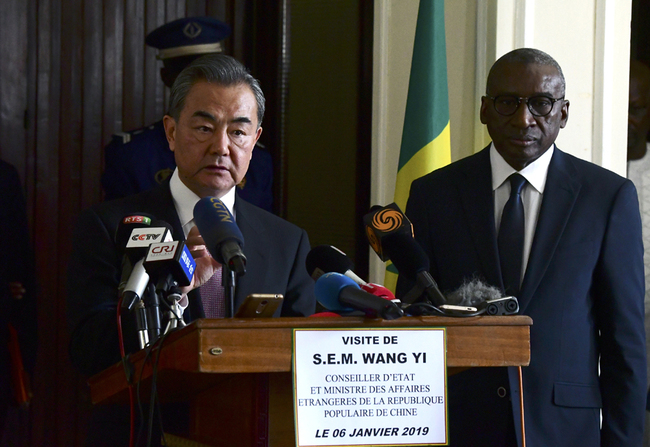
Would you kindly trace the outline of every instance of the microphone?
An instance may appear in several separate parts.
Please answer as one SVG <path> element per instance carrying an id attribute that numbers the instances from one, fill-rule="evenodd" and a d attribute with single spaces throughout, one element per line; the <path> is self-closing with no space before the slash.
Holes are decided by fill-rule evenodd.
<path id="1" fill-rule="evenodd" d="M 184 241 L 171 241 L 151 244 L 143 264 L 152 281 L 150 297 L 152 298 L 147 307 L 151 318 L 151 329 L 152 339 L 156 340 L 160 334 L 162 328 L 160 312 L 159 294 L 167 300 L 170 309 L 174 308 L 170 315 L 171 319 L 178 319 L 182 321 L 181 316 L 183 312 L 177 304 L 181 297 L 179 286 L 186 286 L 190 285 L 196 265 L 192 256 Z M 166 328 L 166 333 L 173 327 L 178 325 L 173 323 Z"/>
<path id="2" fill-rule="evenodd" d="M 149 275 L 143 265 L 149 246 L 153 242 L 171 240 L 171 226 L 166 222 L 159 220 L 149 222 L 155 226 L 135 227 L 127 239 L 125 250 L 125 256 L 133 266 L 125 286 L 122 291 L 122 308 L 130 310 L 135 306 L 136 326 L 141 349 L 147 346 L 150 340 L 155 340 L 160 332 L 160 318 L 158 296 L 154 293 L 149 295 L 145 304 L 145 291 L 149 283 Z M 151 327 L 147 324 L 151 320 Z"/>
<path id="3" fill-rule="evenodd" d="M 133 215 L 128 215 L 123 218 L 118 225 L 114 239 L 118 247 L 125 247 L 134 228 L 140 228 L 149 227 L 154 217 L 144 213 L 138 213 Z"/>
<path id="4" fill-rule="evenodd" d="M 446 303 L 446 299 L 439 289 L 437 284 L 429 272 L 430 265 L 428 257 L 420 245 L 411 235 L 407 235 L 403 233 L 395 233 L 390 236 L 383 239 L 383 249 L 390 254 L 390 258 L 397 269 L 408 280 L 416 283 L 415 287 L 401 300 L 408 304 L 415 302 L 424 293 L 430 302 L 436 306 L 442 305 Z"/>
<path id="5" fill-rule="evenodd" d="M 146 256 L 152 242 L 159 241 L 167 241 L 171 240 L 171 227 L 167 222 L 156 220 L 154 227 L 135 227 L 127 239 L 125 250 L 125 257 L 128 258 L 133 266 L 122 292 L 122 307 L 130 310 L 136 302 L 142 299 L 144 292 L 149 281 L 149 276 L 144 267 L 142 262 Z"/>
<path id="6" fill-rule="evenodd" d="M 407 279 L 417 284 L 405 297 L 400 298 L 404 303 L 411 304 L 420 298 L 424 292 L 431 303 L 437 306 L 445 304 L 446 300 L 429 271 L 430 266 L 428 257 L 420 245 L 413 237 L 412 226 L 410 222 L 394 202 L 384 207 L 372 207 L 371 212 L 363 216 L 369 241 L 374 250 L 383 261 L 390 259 L 397 270 Z"/>
<path id="7" fill-rule="evenodd" d="M 246 258 L 243 252 L 244 238 L 231 213 L 221 200 L 215 197 L 205 197 L 197 202 L 194 208 L 193 214 L 195 222 L 210 254 L 220 263 L 239 275 L 245 274 L 246 268 Z"/>
<path id="8" fill-rule="evenodd" d="M 149 277 L 143 265 L 144 259 L 140 259 L 135 264 L 122 290 L 122 308 L 131 309 L 135 303 L 140 301 L 142 298 L 147 285 L 149 281 Z"/>
<path id="9" fill-rule="evenodd" d="M 167 292 L 175 283 L 180 286 L 189 286 L 193 277 L 196 264 L 191 254 L 184 241 L 172 241 L 151 244 L 143 264 L 148 274 L 156 284 L 156 292 L 159 293 Z"/>
<path id="10" fill-rule="evenodd" d="M 306 267 L 309 275 L 316 280 L 325 273 L 336 272 L 345 275 L 359 285 L 363 285 L 367 283 L 353 272 L 354 264 L 344 252 L 333 246 L 329 245 L 320 245 L 311 249 L 306 258 Z"/>
<path id="11" fill-rule="evenodd" d="M 388 300 L 395 301 L 399 302 L 391 291 L 387 288 L 383 286 L 377 284 L 371 283 L 367 283 L 359 286 L 361 289 L 371 294 Z"/>
<path id="12" fill-rule="evenodd" d="M 403 311 L 393 302 L 373 295 L 360 289 L 358 285 L 351 279 L 339 273 L 331 272 L 323 275 L 316 281 L 314 292 L 318 301 L 326 308 L 333 311 L 351 311 L 355 309 L 362 310 L 368 316 L 378 316 L 389 321 L 403 316 Z"/>
<path id="13" fill-rule="evenodd" d="M 143 213 L 139 213 L 137 214 L 125 216 L 119 223 L 116 229 L 114 240 L 116 245 L 123 254 L 122 265 L 122 272 L 118 289 L 121 294 L 125 288 L 125 285 L 131 274 L 134 267 L 135 260 L 131 259 L 126 253 L 126 246 L 133 229 L 138 228 L 150 227 L 153 216 Z"/>
<path id="14" fill-rule="evenodd" d="M 376 205 L 371 208 L 369 213 L 363 217 L 367 237 L 371 246 L 381 260 L 385 262 L 390 259 L 390 253 L 387 252 L 384 246 L 384 241 L 386 237 L 397 234 L 413 236 L 412 224 L 399 208 L 395 202 L 383 207 Z"/>

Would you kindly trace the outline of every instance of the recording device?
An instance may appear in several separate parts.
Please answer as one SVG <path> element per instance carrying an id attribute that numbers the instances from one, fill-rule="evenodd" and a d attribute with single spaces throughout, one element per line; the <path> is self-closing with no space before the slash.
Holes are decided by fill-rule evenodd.
<path id="1" fill-rule="evenodd" d="M 505 297 L 487 301 L 485 303 L 485 313 L 488 315 L 500 316 L 501 315 L 511 315 L 519 313 L 519 306 L 517 298 L 513 296 L 508 296 L 510 297 Z"/>
<path id="2" fill-rule="evenodd" d="M 339 273 L 331 272 L 323 275 L 316 281 L 314 292 L 318 301 L 328 310 L 340 312 L 349 312 L 356 309 L 364 312 L 366 316 L 373 317 L 378 316 L 385 319 L 390 320 L 401 317 L 405 314 L 400 307 L 395 303 L 391 301 L 371 294 L 360 289 L 359 285 L 349 278 Z"/>
<path id="3" fill-rule="evenodd" d="M 221 200 L 215 197 L 205 197 L 196 203 L 193 213 L 195 222 L 206 244 L 207 249 L 216 260 L 240 276 L 246 273 L 246 258 L 243 252 L 244 238 L 231 213 Z"/>
<path id="4" fill-rule="evenodd" d="M 346 254 L 337 248 L 331 245 L 320 245 L 311 249 L 306 258 L 306 267 L 309 275 L 316 280 L 325 273 L 336 272 L 347 276 L 360 285 L 366 284 L 366 282 L 353 272 L 354 264 Z"/>
<path id="5" fill-rule="evenodd" d="M 245 299 L 233 317 L 238 318 L 271 318 L 283 302 L 283 294 L 250 294 Z"/>
<path id="6" fill-rule="evenodd" d="M 489 285 L 477 278 L 465 282 L 457 289 L 446 295 L 447 301 L 450 305 L 469 306 L 473 306 L 478 313 L 489 315 L 511 315 L 519 313 L 519 306 L 517 298 L 512 296 L 507 297 L 503 297 L 500 289 Z"/>

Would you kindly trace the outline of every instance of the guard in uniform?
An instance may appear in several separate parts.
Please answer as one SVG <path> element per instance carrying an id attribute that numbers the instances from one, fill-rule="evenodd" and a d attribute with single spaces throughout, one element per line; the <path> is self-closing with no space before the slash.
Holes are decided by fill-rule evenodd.
<path id="1" fill-rule="evenodd" d="M 106 200 L 122 197 L 152 188 L 171 175 L 175 167 L 174 155 L 169 148 L 162 120 L 151 125 L 134 131 L 113 135 L 112 141 L 104 148 L 105 170 L 101 178 Z M 163 63 L 160 72 L 161 78 L 167 87 L 171 87 L 178 74 L 195 59 L 205 54 L 223 52 L 222 41 L 231 34 L 231 28 L 227 24 L 210 17 L 190 17 L 176 20 L 159 27 L 147 35 L 144 43 L 159 50 L 157 56 Z M 273 195 L 272 190 L 273 178 L 272 155 L 259 144 L 255 146 L 247 174 L 243 181 L 238 185 L 237 192 L 243 199 L 271 212 Z"/>

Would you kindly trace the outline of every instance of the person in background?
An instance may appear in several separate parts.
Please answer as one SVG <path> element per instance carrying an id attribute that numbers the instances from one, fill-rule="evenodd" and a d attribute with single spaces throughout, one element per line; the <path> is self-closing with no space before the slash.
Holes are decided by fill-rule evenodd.
<path id="1" fill-rule="evenodd" d="M 648 338 L 650 334 L 650 228 L 647 228 L 650 224 L 650 156 L 648 156 L 648 148 L 647 137 L 650 130 L 650 68 L 641 62 L 633 59 L 630 63 L 629 99 L 627 153 L 627 176 L 635 185 L 639 198 L 639 203 L 643 227 L 644 256 L 645 272 L 645 317 L 646 347 L 650 346 Z M 644 447 L 650 447 L 650 412 L 646 412 L 646 418 L 644 432 Z M 650 368 L 647 376 L 650 380 Z"/>
<path id="2" fill-rule="evenodd" d="M 24 195 L 19 175 L 15 167 L 0 159 L 0 229 L 2 236 L 0 248 L 4 254 L 0 260 L 0 441 L 4 430 L 7 437 L 13 436 L 10 432 L 17 427 L 5 427 L 5 420 L 11 407 L 19 406 L 27 407 L 31 398 L 28 378 L 35 366 L 37 345 L 37 284 Z"/>
<path id="3" fill-rule="evenodd" d="M 606 169 L 561 151 L 554 142 L 569 118 L 569 102 L 565 97 L 566 82 L 559 64 L 549 55 L 537 49 L 524 48 L 511 51 L 495 61 L 488 75 L 486 92 L 481 101 L 480 120 L 486 125 L 493 142 L 481 151 L 413 181 L 405 213 L 413 224 L 414 235 L 430 258 L 430 272 L 443 292 L 456 290 L 462 283 L 477 277 L 519 299 L 520 313 L 531 317 L 530 337 L 531 361 L 523 370 L 526 443 L 527 447 L 641 446 L 647 389 L 644 323 L 644 272 L 641 221 L 634 183 Z M 521 446 L 522 431 L 519 404 L 518 368 L 473 368 L 448 378 L 449 436 L 451 446 Z M 400 276 L 397 292 L 409 291 L 412 284 Z"/>
<path id="4" fill-rule="evenodd" d="M 138 130 L 114 135 L 110 143 L 104 148 L 105 170 L 101 178 L 106 200 L 123 197 L 153 188 L 170 176 L 175 167 L 174 157 L 168 146 L 162 120 Z M 231 34 L 231 28 L 225 23 L 210 17 L 189 17 L 175 20 L 159 27 L 147 35 L 145 42 L 148 46 L 158 49 L 157 57 L 164 63 L 159 72 L 163 82 L 169 89 L 180 72 L 195 59 L 206 54 L 223 53 L 223 41 Z M 273 164 L 271 154 L 258 143 L 253 153 L 248 172 L 239 184 L 237 191 L 242 198 L 268 211 L 272 211 L 273 197 Z"/>

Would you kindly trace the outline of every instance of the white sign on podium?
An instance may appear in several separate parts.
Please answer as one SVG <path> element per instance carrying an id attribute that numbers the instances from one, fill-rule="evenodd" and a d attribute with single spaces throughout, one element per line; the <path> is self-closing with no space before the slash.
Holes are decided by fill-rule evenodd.
<path id="1" fill-rule="evenodd" d="M 294 329 L 294 399 L 296 436 L 297 446 L 326 446 L 447 445 L 446 398 L 446 348 L 444 328 L 396 329 Z"/>

